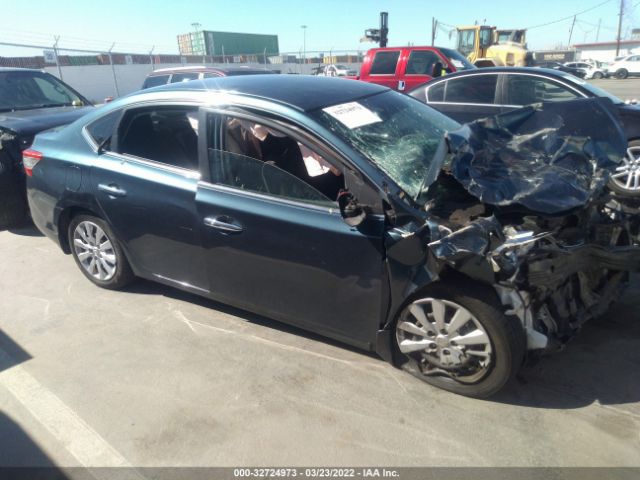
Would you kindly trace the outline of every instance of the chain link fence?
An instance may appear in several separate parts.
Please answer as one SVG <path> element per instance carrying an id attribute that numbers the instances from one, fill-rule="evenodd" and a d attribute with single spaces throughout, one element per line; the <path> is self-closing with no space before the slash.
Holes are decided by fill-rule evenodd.
<path id="1" fill-rule="evenodd" d="M 335 50 L 282 53 L 278 55 L 256 54 L 222 55 L 186 55 L 157 53 L 152 50 L 147 53 L 124 53 L 111 50 L 105 51 L 69 48 L 56 44 L 49 46 L 0 42 L 0 67 L 13 67 L 39 69 L 44 70 L 60 78 L 92 101 L 98 103 L 109 97 L 115 98 L 139 90 L 145 78 L 151 71 L 162 68 L 197 66 L 221 67 L 246 66 L 268 69 L 283 74 L 299 74 L 310 75 L 322 73 L 325 66 L 332 64 L 343 65 L 341 72 L 358 73 L 366 50 L 358 51 L 341 51 Z M 31 53 L 23 56 L 7 55 L 16 48 Z"/>

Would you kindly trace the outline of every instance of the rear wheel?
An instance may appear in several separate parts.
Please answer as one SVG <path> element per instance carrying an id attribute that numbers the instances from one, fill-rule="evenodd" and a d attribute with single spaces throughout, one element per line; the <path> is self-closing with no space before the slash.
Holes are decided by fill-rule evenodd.
<path id="1" fill-rule="evenodd" d="M 523 329 L 517 320 L 506 318 L 492 291 L 442 284 L 429 287 L 403 309 L 396 323 L 396 352 L 400 357 L 403 368 L 428 383 L 452 392 L 472 397 L 485 398 L 497 393 L 517 372 L 523 360 L 526 346 Z"/>
<path id="2" fill-rule="evenodd" d="M 78 266 L 84 275 L 95 284 L 104 288 L 113 289 L 122 288 L 134 279 L 134 275 L 118 241 L 107 223 L 100 218 L 88 215 L 79 215 L 74 217 L 69 226 L 68 236 L 72 254 Z"/>
<path id="3" fill-rule="evenodd" d="M 601 72 L 596 72 L 593 74 L 593 78 L 596 79 L 602 79 L 603 77 L 603 73 Z"/>
<path id="4" fill-rule="evenodd" d="M 626 79 L 628 76 L 628 71 L 625 69 L 620 69 L 615 72 L 615 77 L 618 79 Z"/>

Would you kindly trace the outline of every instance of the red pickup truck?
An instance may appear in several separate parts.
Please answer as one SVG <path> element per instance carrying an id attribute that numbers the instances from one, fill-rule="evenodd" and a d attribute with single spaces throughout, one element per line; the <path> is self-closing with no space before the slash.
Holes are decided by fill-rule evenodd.
<path id="1" fill-rule="evenodd" d="M 363 81 L 380 84 L 399 91 L 409 91 L 419 85 L 445 73 L 450 73 L 456 71 L 476 68 L 465 57 L 455 50 L 446 48 L 423 46 L 417 47 L 406 47 L 375 48 L 368 51 L 364 59 L 359 75 L 353 78 Z"/>

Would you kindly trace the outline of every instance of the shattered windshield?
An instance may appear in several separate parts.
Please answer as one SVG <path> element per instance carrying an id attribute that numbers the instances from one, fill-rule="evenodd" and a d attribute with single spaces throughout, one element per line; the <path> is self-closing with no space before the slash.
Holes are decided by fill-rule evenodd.
<path id="1" fill-rule="evenodd" d="M 413 198 L 417 197 L 438 147 L 443 138 L 445 132 L 459 128 L 458 123 L 413 98 L 390 91 L 354 101 L 329 107 L 310 113 L 314 118 L 376 164 Z"/>

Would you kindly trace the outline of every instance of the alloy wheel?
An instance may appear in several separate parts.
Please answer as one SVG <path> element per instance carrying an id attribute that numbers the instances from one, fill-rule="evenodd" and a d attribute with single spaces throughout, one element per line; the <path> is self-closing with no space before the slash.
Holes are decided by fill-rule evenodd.
<path id="1" fill-rule="evenodd" d="M 116 254 L 111 241 L 102 228 L 96 224 L 90 221 L 83 221 L 76 226 L 73 235 L 73 248 L 80 264 L 85 271 L 92 277 L 101 281 L 107 281 L 113 278 L 117 270 L 117 265 Z"/>
<path id="2" fill-rule="evenodd" d="M 413 302 L 403 312 L 396 326 L 396 338 L 399 351 L 417 361 L 424 375 L 437 375 L 449 377 L 461 383 L 472 383 L 481 380 L 492 368 L 493 352 L 490 338 L 482 324 L 463 306 L 451 301 L 433 298 L 425 298 Z"/>
<path id="3" fill-rule="evenodd" d="M 623 157 L 623 164 L 616 168 L 616 173 L 612 174 L 612 179 L 615 184 L 622 189 L 631 192 L 636 192 L 640 191 L 640 147 L 636 146 L 637 147 L 629 147 L 625 157 Z"/>

